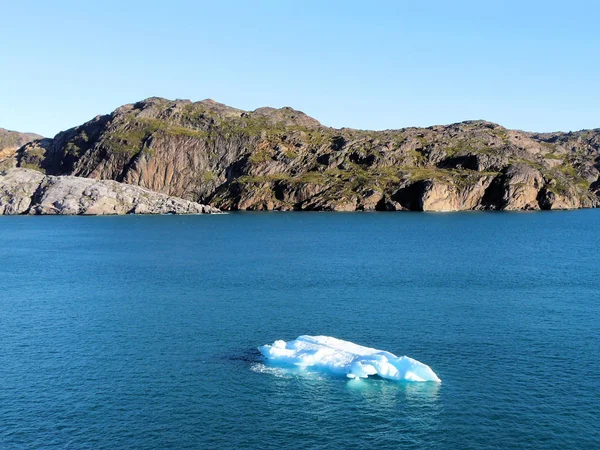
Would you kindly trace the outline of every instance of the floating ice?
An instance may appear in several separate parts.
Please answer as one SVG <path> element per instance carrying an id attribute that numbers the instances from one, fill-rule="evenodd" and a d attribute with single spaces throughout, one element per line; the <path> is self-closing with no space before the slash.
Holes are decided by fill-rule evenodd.
<path id="1" fill-rule="evenodd" d="M 348 341 L 326 336 L 311 336 L 303 335 L 292 341 L 277 340 L 271 345 L 266 345 L 259 347 L 260 352 L 271 362 L 294 365 L 303 368 L 312 368 L 346 376 L 350 378 L 365 378 L 371 375 L 378 375 L 383 378 L 394 380 L 442 382 L 429 366 L 406 356 L 398 357 L 389 352 L 361 346 Z"/>

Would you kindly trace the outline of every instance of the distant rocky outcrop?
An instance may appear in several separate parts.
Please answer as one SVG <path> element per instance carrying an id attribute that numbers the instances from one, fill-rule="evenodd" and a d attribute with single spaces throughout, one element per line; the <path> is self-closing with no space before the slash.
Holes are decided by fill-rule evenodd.
<path id="1" fill-rule="evenodd" d="M 16 150 L 29 142 L 42 138 L 42 136 L 32 133 L 22 133 L 1 128 L 0 129 L 0 169 L 4 168 L 13 167 L 16 163 Z"/>
<path id="2" fill-rule="evenodd" d="M 0 215 L 34 214 L 55 215 L 104 215 L 127 214 L 189 214 L 218 213 L 218 209 L 212 207 L 150 191 L 146 189 L 109 180 L 98 180 L 69 176 L 48 176 L 38 171 L 19 168 L 14 168 L 0 172 Z"/>
<path id="3" fill-rule="evenodd" d="M 260 108 L 254 111 L 243 111 L 209 100 L 197 102 L 151 98 L 137 103 L 123 106 L 113 112 L 61 133 L 53 138 L 34 141 L 19 149 L 16 157 L 18 166 L 36 168 L 50 175 L 71 175 L 99 180 L 115 180 L 227 210 L 417 210 L 422 211 L 567 209 L 599 206 L 600 130 L 539 134 L 505 129 L 499 125 L 483 121 L 470 121 L 444 126 L 378 131 L 329 128 L 303 113 L 291 108 Z"/>

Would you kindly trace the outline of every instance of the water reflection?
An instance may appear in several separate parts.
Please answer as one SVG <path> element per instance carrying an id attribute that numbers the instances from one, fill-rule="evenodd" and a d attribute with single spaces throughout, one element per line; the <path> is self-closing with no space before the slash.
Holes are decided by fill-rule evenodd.
<path id="1" fill-rule="evenodd" d="M 361 394 L 367 400 L 380 400 L 382 396 L 389 398 L 400 398 L 404 400 L 421 402 L 425 400 L 432 402 L 438 401 L 438 395 L 441 383 L 431 382 L 390 381 L 382 379 L 378 377 L 370 377 L 366 379 L 353 379 L 348 381 L 346 385 L 348 390 Z"/>
<path id="2" fill-rule="evenodd" d="M 351 379 L 326 373 L 316 370 L 308 370 L 299 367 L 286 365 L 275 365 L 260 363 L 253 363 L 250 368 L 254 373 L 267 374 L 282 380 L 303 382 L 307 387 L 316 387 L 324 383 L 335 385 L 342 385 L 346 391 L 357 396 L 368 402 L 375 402 L 379 405 L 393 405 L 399 402 L 414 402 L 420 404 L 434 404 L 439 401 L 439 391 L 442 383 L 429 382 L 391 381 L 376 376 L 363 379 L 359 378 Z"/>
<path id="3" fill-rule="evenodd" d="M 388 447 L 409 446 L 424 447 L 431 436 L 439 434 L 442 426 L 442 405 L 441 384 L 432 382 L 402 382 L 387 380 L 376 376 L 363 379 L 350 379 L 321 372 L 293 367 L 256 363 L 251 366 L 252 371 L 261 375 L 265 384 L 261 386 L 269 393 L 267 402 L 274 411 L 285 408 L 302 423 L 303 433 L 313 433 L 318 437 L 326 428 L 332 433 L 340 432 L 342 426 L 346 438 L 365 439 L 373 444 Z"/>

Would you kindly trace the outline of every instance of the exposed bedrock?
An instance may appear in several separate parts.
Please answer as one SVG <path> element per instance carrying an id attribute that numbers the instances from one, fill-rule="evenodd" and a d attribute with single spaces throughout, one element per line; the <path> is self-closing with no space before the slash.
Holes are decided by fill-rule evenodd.
<path id="1" fill-rule="evenodd" d="M 150 191 L 140 187 L 109 180 L 98 180 L 69 176 L 47 176 L 37 171 L 27 169 L 15 168 L 0 173 L 0 214 L 11 215 L 25 214 L 64 215 L 104 215 L 127 214 L 195 214 L 219 212 L 216 208 Z"/>
<path id="2" fill-rule="evenodd" d="M 470 121 L 444 126 L 378 131 L 330 128 L 292 108 L 260 108 L 254 111 L 243 111 L 209 100 L 197 102 L 151 98 L 134 104 L 124 105 L 113 112 L 61 133 L 52 139 L 42 139 L 27 144 L 18 150 L 16 160 L 19 166 L 39 169 L 50 175 L 71 175 L 99 180 L 114 180 L 226 210 L 417 210 L 422 211 L 568 209 L 598 206 L 600 155 L 600 130 L 539 134 L 512 130 L 484 121 Z"/>

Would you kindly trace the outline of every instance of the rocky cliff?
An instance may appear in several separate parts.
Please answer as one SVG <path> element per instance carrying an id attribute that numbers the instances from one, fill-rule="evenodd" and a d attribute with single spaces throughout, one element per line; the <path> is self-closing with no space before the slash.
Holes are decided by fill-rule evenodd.
<path id="1" fill-rule="evenodd" d="M 249 112 L 229 107 L 210 100 L 196 102 L 151 98 L 138 103 L 122 106 L 110 114 L 97 117 L 82 125 L 60 133 L 52 139 L 37 140 L 19 149 L 16 159 L 19 166 L 37 168 L 50 175 L 72 175 L 100 180 L 115 180 L 227 210 L 425 210 L 526 210 L 594 207 L 599 204 L 600 130 L 540 134 L 509 130 L 490 122 L 470 121 L 444 126 L 378 131 L 328 128 L 299 111 L 289 108 L 262 108 Z"/>
<path id="2" fill-rule="evenodd" d="M 72 215 L 155 214 L 189 214 L 216 213 L 220 211 L 212 207 L 150 191 L 143 188 L 109 180 L 102 181 L 70 176 L 47 176 L 38 171 L 18 168 L 14 168 L 0 172 L 0 215 L 33 214 Z"/>

